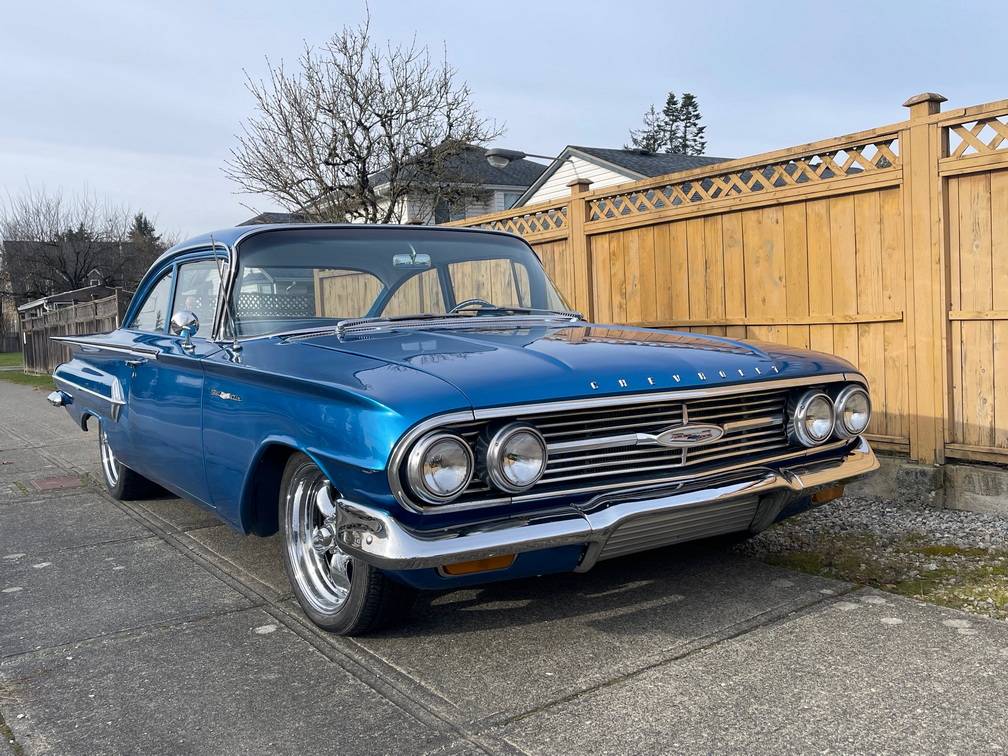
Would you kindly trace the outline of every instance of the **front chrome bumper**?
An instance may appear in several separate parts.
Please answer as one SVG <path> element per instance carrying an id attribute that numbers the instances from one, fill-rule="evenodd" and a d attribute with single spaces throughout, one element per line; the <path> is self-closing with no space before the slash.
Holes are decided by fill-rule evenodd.
<path id="1" fill-rule="evenodd" d="M 576 544 L 587 545 L 578 572 L 592 568 L 612 535 L 621 527 L 639 518 L 650 518 L 684 508 L 711 505 L 774 494 L 806 495 L 836 483 L 849 482 L 872 472 L 880 466 L 872 450 L 862 438 L 842 456 L 775 470 L 758 467 L 727 476 L 715 475 L 676 487 L 601 496 L 583 507 L 563 506 L 548 512 L 513 517 L 426 533 L 406 528 L 388 512 L 343 499 L 336 500 L 337 536 L 342 550 L 377 567 L 390 570 L 404 570 L 437 567 L 441 565 Z"/>

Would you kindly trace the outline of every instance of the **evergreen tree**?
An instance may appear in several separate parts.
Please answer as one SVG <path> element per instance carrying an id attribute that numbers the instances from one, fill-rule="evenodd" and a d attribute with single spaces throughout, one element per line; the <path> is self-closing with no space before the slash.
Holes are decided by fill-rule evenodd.
<path id="1" fill-rule="evenodd" d="M 666 137 L 663 120 L 652 104 L 643 117 L 643 128 L 630 130 L 631 145 L 624 145 L 624 149 L 637 149 L 654 153 L 664 150 L 666 143 Z"/>
<path id="2" fill-rule="evenodd" d="M 704 134 L 706 127 L 701 124 L 702 116 L 700 112 L 697 99 L 693 94 L 687 92 L 683 94 L 678 110 L 678 132 L 680 139 L 677 148 L 673 146 L 673 151 L 691 155 L 702 155 L 706 148 L 706 140 Z"/>
<path id="3" fill-rule="evenodd" d="M 702 118 L 697 99 L 692 93 L 683 93 L 681 100 L 674 92 L 669 92 L 661 113 L 657 113 L 653 105 L 644 115 L 642 128 L 630 131 L 631 145 L 624 145 L 625 149 L 640 149 L 650 152 L 677 153 L 691 155 L 702 155 L 706 150 L 705 127 L 701 123 Z"/>
<path id="4" fill-rule="evenodd" d="M 131 227 L 128 233 L 129 240 L 135 244 L 148 246 L 155 248 L 160 247 L 162 243 L 161 235 L 157 233 L 154 223 L 141 211 L 134 215 Z"/>
<path id="5" fill-rule="evenodd" d="M 675 93 L 670 91 L 667 96 L 666 102 L 662 111 L 663 152 L 680 152 L 679 146 L 682 142 L 682 131 L 680 115 L 681 107 L 678 99 Z"/>

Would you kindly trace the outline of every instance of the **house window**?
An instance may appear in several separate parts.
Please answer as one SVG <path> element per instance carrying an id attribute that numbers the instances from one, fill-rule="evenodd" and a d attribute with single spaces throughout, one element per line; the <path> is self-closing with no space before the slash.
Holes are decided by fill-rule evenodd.
<path id="1" fill-rule="evenodd" d="M 462 220 L 466 218 L 466 207 L 464 203 L 458 202 L 451 203 L 443 199 L 437 202 L 434 209 L 434 224 L 440 224 L 452 221 Z"/>
<path id="2" fill-rule="evenodd" d="M 501 194 L 501 208 L 505 210 L 512 208 L 517 201 L 522 196 L 523 192 L 513 191 L 503 191 Z"/>

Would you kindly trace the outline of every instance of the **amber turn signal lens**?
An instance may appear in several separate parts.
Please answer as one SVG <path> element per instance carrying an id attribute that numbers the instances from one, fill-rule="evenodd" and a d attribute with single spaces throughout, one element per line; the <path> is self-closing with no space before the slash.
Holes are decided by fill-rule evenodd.
<path id="1" fill-rule="evenodd" d="M 814 503 L 820 504 L 829 502 L 841 497 L 844 492 L 844 485 L 837 485 L 831 487 L 822 489 L 813 494 L 812 499 Z"/>
<path id="2" fill-rule="evenodd" d="M 445 565 L 442 566 L 442 570 L 445 574 L 453 576 L 464 575 L 488 571 L 503 569 L 511 566 L 515 559 L 515 555 L 511 554 L 482 559 Z"/>

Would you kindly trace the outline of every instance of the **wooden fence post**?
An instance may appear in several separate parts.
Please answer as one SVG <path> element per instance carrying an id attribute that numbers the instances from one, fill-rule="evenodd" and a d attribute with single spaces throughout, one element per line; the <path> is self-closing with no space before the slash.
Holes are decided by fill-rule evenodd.
<path id="1" fill-rule="evenodd" d="M 946 278 L 948 265 L 942 240 L 943 226 L 943 194 L 938 168 L 940 153 L 939 129 L 929 118 L 939 112 L 945 96 L 928 92 L 911 97 L 904 104 L 910 111 L 910 118 L 900 136 L 901 159 L 903 166 L 903 215 L 905 234 L 909 364 L 910 457 L 925 463 L 943 463 L 948 361 L 946 336 L 948 307 Z"/>
<path id="2" fill-rule="evenodd" d="M 593 320 L 593 305 L 591 271 L 585 226 L 586 216 L 586 204 L 583 197 L 588 191 L 591 181 L 582 177 L 569 182 L 571 193 L 568 213 L 569 243 L 573 260 L 574 274 L 574 299 L 573 306 L 581 312 L 589 321 Z"/>

